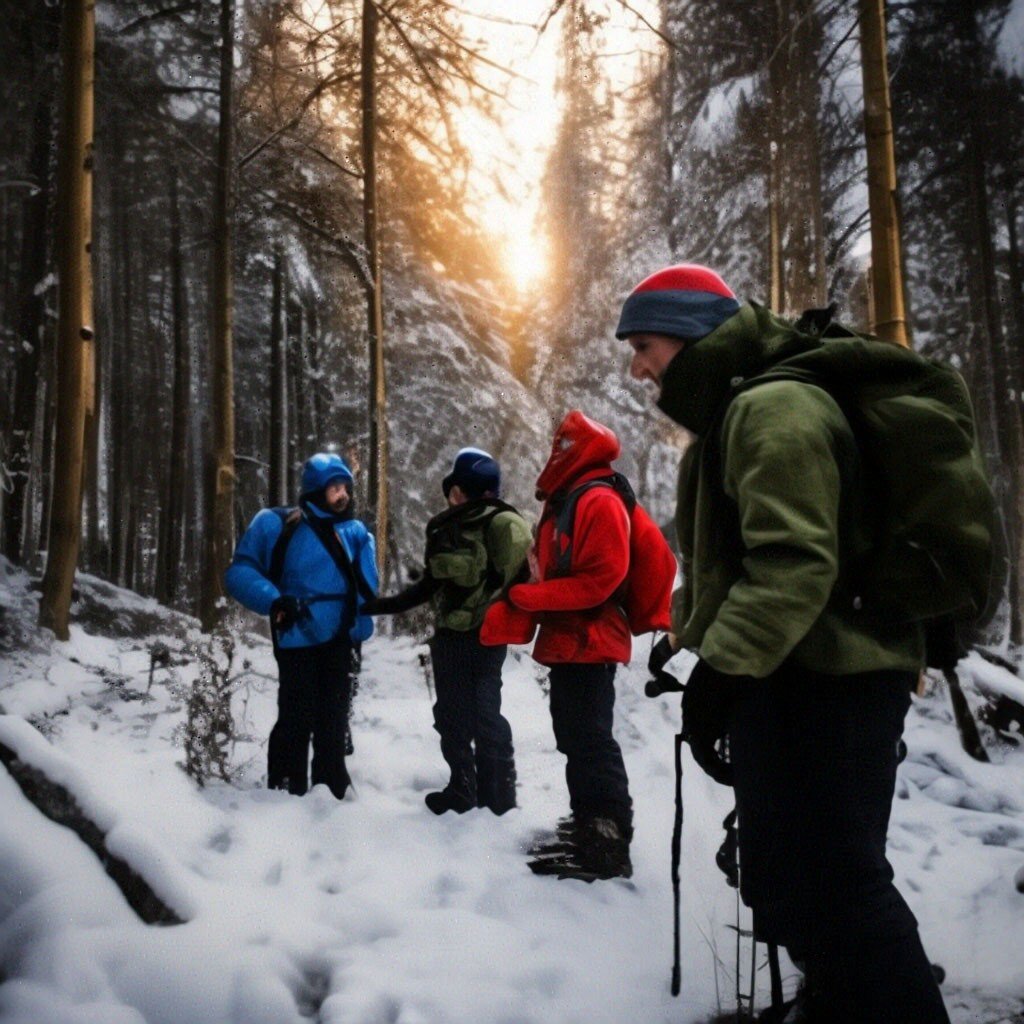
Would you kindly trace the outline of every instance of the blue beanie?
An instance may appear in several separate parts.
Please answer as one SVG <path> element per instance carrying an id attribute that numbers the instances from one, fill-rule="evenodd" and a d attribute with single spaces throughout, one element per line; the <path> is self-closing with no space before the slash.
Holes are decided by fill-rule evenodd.
<path id="1" fill-rule="evenodd" d="M 301 490 L 303 495 L 311 494 L 323 490 L 330 483 L 339 479 L 346 483 L 351 494 L 353 486 L 353 476 L 345 461 L 338 455 L 334 453 L 317 453 L 308 459 L 303 468 L 301 483 Z"/>
<path id="2" fill-rule="evenodd" d="M 690 341 L 704 337 L 740 310 L 740 303 L 719 275 L 708 268 L 695 264 L 681 264 L 663 269 L 649 276 L 634 288 L 623 305 L 616 335 L 620 340 L 636 334 L 657 334 Z"/>
<path id="3" fill-rule="evenodd" d="M 497 498 L 500 494 L 501 474 L 499 464 L 487 452 L 474 448 L 464 448 L 457 453 L 451 471 L 442 481 L 443 493 L 447 499 L 453 486 L 458 486 L 470 498 L 479 498 L 489 491 Z"/>

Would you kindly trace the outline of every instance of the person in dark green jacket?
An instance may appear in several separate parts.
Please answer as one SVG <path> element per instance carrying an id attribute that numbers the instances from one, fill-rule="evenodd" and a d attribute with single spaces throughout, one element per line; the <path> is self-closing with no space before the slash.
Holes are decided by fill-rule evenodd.
<path id="1" fill-rule="evenodd" d="M 865 512 L 873 500 L 850 425 L 834 399 L 823 388 L 798 380 L 751 381 L 803 344 L 795 326 L 754 303 L 741 304 L 717 274 L 695 264 L 662 269 L 641 282 L 625 301 L 616 334 L 632 346 L 631 375 L 658 387 L 658 407 L 694 437 L 681 462 L 676 522 L 683 561 L 682 585 L 673 597 L 673 632 L 656 645 L 651 667 L 658 670 L 683 647 L 698 654 L 684 694 L 684 730 L 695 758 L 715 779 L 735 787 L 739 829 L 740 891 L 753 913 L 756 938 L 783 946 L 805 973 L 805 987 L 791 1019 L 847 1024 L 946 1024 L 948 1018 L 909 908 L 895 887 L 885 848 L 903 721 L 925 657 L 920 626 L 865 616 L 845 583 L 868 544 Z"/>
<path id="2" fill-rule="evenodd" d="M 427 794 L 424 801 L 434 814 L 461 813 L 480 805 L 499 815 L 516 806 L 516 776 L 511 728 L 501 712 L 502 667 L 508 648 L 483 646 L 478 637 L 486 609 L 497 593 L 517 576 L 525 564 L 533 536 L 529 525 L 513 507 L 500 500 L 500 466 L 487 453 L 475 448 L 461 449 L 441 486 L 449 507 L 429 521 L 426 530 L 425 569 L 420 579 L 403 592 L 365 604 L 364 614 L 396 614 L 432 601 L 436 629 L 430 644 L 437 698 L 433 709 L 435 728 L 440 735 L 442 754 L 452 773 L 445 789 Z"/>

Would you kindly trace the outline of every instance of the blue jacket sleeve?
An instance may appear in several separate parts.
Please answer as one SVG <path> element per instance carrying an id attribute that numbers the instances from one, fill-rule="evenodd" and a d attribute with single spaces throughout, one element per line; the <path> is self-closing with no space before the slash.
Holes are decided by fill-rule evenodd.
<path id="1" fill-rule="evenodd" d="M 370 587 L 374 594 L 378 594 L 379 584 L 377 570 L 375 548 L 375 537 L 367 531 L 360 537 L 356 557 L 359 573 Z M 372 634 L 374 626 L 373 617 L 357 614 L 356 620 L 350 632 L 350 637 L 353 642 L 361 642 L 369 638 Z M 356 599 L 361 606 L 363 598 L 360 594 Z"/>
<path id="2" fill-rule="evenodd" d="M 264 509 L 255 516 L 236 548 L 232 562 L 225 574 L 225 583 L 228 593 L 247 608 L 259 614 L 269 615 L 271 604 L 281 595 L 279 589 L 267 578 L 274 546 L 284 526 L 281 518 L 274 510 Z"/>

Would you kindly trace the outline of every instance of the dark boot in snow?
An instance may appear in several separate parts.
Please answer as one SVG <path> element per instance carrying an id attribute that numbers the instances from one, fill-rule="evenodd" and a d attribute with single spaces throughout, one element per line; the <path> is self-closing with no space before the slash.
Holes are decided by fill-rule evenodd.
<path id="1" fill-rule="evenodd" d="M 561 879 L 576 879 L 589 882 L 614 878 L 629 878 L 633 874 L 629 853 L 629 840 L 616 822 L 609 818 L 593 818 L 573 826 L 571 830 L 562 835 L 557 835 L 548 843 L 534 845 L 535 856 L 528 865 L 533 872 L 540 875 L 553 875 Z"/>
<path id="2" fill-rule="evenodd" d="M 481 808 L 485 807 L 499 816 L 516 807 L 516 772 L 514 763 L 489 758 L 483 759 L 477 758 L 477 805 Z"/>
<path id="3" fill-rule="evenodd" d="M 434 814 L 439 815 L 452 811 L 461 814 L 477 807 L 475 775 L 462 771 L 454 772 L 447 786 L 441 791 L 429 793 L 425 796 L 425 804 Z"/>
<path id="4" fill-rule="evenodd" d="M 468 798 L 465 794 L 461 794 L 449 788 L 443 790 L 429 793 L 424 798 L 426 806 L 436 815 L 441 815 L 449 811 L 454 811 L 461 814 L 476 807 L 476 801 Z"/>
<path id="5" fill-rule="evenodd" d="M 632 877 L 632 866 L 629 854 L 630 841 L 624 830 L 614 819 L 605 817 L 596 817 L 583 822 L 579 829 L 580 859 L 583 867 L 593 873 L 596 878 Z"/>

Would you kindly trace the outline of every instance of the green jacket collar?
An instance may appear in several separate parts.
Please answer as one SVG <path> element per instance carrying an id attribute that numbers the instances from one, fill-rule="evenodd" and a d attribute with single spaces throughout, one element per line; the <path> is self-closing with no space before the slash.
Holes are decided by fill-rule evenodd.
<path id="1" fill-rule="evenodd" d="M 748 302 L 735 314 L 708 335 L 694 343 L 686 345 L 671 361 L 663 378 L 657 406 L 673 420 L 694 434 L 703 435 L 710 429 L 718 412 L 734 391 L 751 377 L 756 376 L 780 360 L 817 344 L 814 340 L 797 332 L 791 323 L 754 302 Z"/>
<path id="2" fill-rule="evenodd" d="M 460 505 L 450 507 L 434 516 L 428 523 L 426 528 L 429 535 L 450 524 L 456 523 L 467 527 L 491 517 L 499 512 L 506 511 L 517 512 L 513 507 L 500 499 L 487 497 L 470 500 Z"/>

